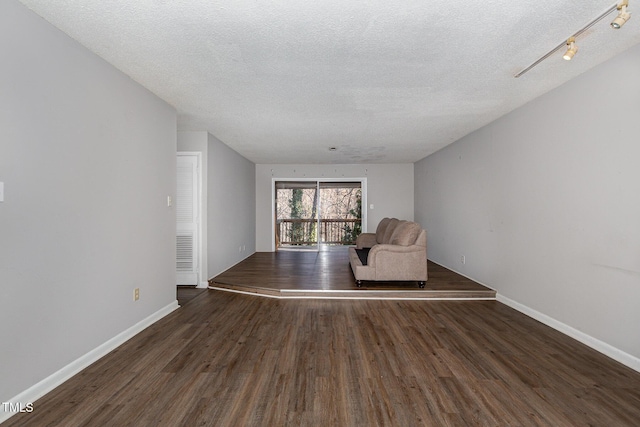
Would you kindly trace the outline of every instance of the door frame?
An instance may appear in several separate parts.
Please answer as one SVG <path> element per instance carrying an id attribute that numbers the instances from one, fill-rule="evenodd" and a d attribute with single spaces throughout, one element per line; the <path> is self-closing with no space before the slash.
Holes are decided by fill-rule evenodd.
<path id="1" fill-rule="evenodd" d="M 199 288 L 206 288 L 208 285 L 206 278 L 203 282 L 203 266 L 206 261 L 204 257 L 206 253 L 206 243 L 203 237 L 203 206 L 205 206 L 203 203 L 203 186 L 202 159 L 202 152 L 194 151 L 178 151 L 176 155 L 177 157 L 184 156 L 192 156 L 196 157 L 196 179 L 197 187 L 196 192 L 198 200 L 196 210 L 197 211 L 196 232 L 197 243 L 196 245 L 198 253 L 196 259 L 196 273 L 197 281 L 196 286 Z"/>
<path id="2" fill-rule="evenodd" d="M 271 251 L 274 252 L 277 250 L 275 243 L 275 226 L 276 222 L 275 201 L 276 190 L 275 186 L 276 182 L 281 181 L 305 182 L 309 181 L 318 183 L 325 182 L 359 182 L 361 186 L 362 198 L 361 221 L 362 230 L 367 230 L 367 186 L 367 177 L 361 177 L 322 178 L 279 177 L 272 177 L 271 184 L 271 230 L 270 234 L 271 238 Z M 317 247 L 319 251 L 322 243 L 318 242 Z M 319 210 L 319 214 L 322 208 L 320 205 Z"/>

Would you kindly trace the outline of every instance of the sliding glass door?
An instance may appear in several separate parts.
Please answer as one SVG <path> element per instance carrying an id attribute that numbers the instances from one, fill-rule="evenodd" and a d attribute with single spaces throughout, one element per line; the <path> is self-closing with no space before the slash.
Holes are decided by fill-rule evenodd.
<path id="1" fill-rule="evenodd" d="M 275 228 L 274 232 L 276 249 L 298 249 L 317 250 L 322 247 L 354 244 L 356 236 L 362 231 L 362 183 L 358 181 L 350 182 L 344 181 L 340 182 L 328 181 L 309 180 L 307 181 L 275 181 Z"/>

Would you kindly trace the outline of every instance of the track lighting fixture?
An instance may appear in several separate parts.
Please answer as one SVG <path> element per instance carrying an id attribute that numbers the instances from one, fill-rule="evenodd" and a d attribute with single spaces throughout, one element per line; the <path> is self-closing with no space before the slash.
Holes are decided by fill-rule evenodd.
<path id="1" fill-rule="evenodd" d="M 626 9 L 628 5 L 628 0 L 622 0 L 617 6 L 618 14 L 616 18 L 610 24 L 613 29 L 619 29 L 630 19 L 631 15 Z"/>
<path id="2" fill-rule="evenodd" d="M 564 59 L 568 61 L 572 59 L 576 53 L 577 53 L 578 49 L 577 45 L 575 43 L 575 39 L 574 37 L 570 37 L 567 41 L 566 45 L 569 47 L 563 56 L 563 60 Z"/>
<path id="3" fill-rule="evenodd" d="M 611 23 L 611 28 L 618 29 L 630 19 L 631 14 L 626 10 L 628 6 L 628 0 L 620 0 L 619 3 L 614 4 L 606 10 L 570 36 L 566 41 L 559 44 L 555 47 L 518 73 L 513 77 L 518 78 L 561 49 L 566 46 L 568 46 L 567 50 L 563 57 L 566 60 L 570 60 L 576 54 L 578 49 L 575 43 L 575 39 L 604 18 L 616 10 L 618 10 L 618 15 Z"/>

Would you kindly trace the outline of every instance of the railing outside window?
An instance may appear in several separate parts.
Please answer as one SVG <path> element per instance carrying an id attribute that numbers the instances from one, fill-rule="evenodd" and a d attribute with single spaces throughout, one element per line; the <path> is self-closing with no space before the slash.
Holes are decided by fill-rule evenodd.
<path id="1" fill-rule="evenodd" d="M 338 245 L 351 245 L 355 244 L 355 240 L 361 229 L 361 219 L 322 219 L 320 222 L 320 232 L 318 237 L 318 224 L 316 220 L 312 219 L 279 219 L 277 222 L 277 238 L 280 245 L 295 245 L 299 246 L 312 245 L 317 245 L 319 236 L 321 244 Z"/>

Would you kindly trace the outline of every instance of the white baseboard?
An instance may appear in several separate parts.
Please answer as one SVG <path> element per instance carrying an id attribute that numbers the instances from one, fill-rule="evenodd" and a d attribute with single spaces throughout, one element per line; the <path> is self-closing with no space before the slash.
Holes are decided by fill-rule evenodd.
<path id="1" fill-rule="evenodd" d="M 496 299 L 500 302 L 570 337 L 619 362 L 640 373 L 640 359 L 574 328 L 529 307 L 508 298 L 498 293 Z"/>
<path id="2" fill-rule="evenodd" d="M 102 344 L 36 384 L 12 398 L 7 402 L 31 403 L 40 398 L 107 354 L 143 330 L 180 307 L 176 300 Z M 15 412 L 6 412 L 0 407 L 0 424 L 15 414 Z"/>
<path id="3" fill-rule="evenodd" d="M 204 289 L 208 288 L 209 285 L 207 281 L 201 281 L 197 286 L 197 288 L 201 288 Z"/>

